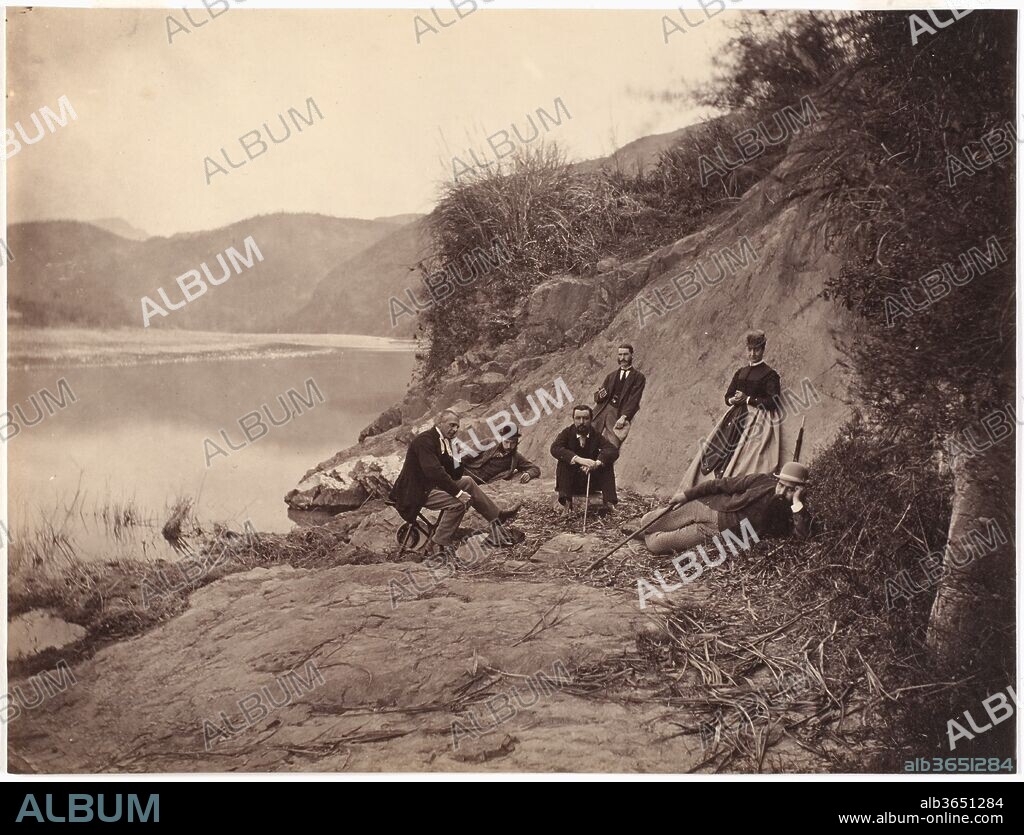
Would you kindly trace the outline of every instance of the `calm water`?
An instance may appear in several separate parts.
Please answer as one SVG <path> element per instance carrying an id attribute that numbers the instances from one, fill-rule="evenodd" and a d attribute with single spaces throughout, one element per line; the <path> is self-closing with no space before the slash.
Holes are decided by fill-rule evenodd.
<path id="1" fill-rule="evenodd" d="M 30 421 L 36 414 L 29 397 L 44 387 L 57 394 L 57 380 L 65 377 L 77 400 L 7 441 L 9 468 L 8 494 L 12 536 L 43 518 L 56 519 L 72 531 L 76 553 L 85 557 L 142 556 L 168 550 L 158 535 L 170 505 L 179 497 L 196 498 L 197 516 L 202 523 L 225 522 L 240 530 L 243 520 L 251 519 L 257 530 L 282 532 L 292 528 L 283 497 L 309 468 L 356 441 L 360 430 L 403 395 L 415 362 L 411 350 L 318 349 L 316 355 L 144 363 L 126 366 L 86 365 L 75 362 L 9 368 L 8 409 L 19 403 Z M 244 441 L 238 421 L 247 413 L 267 405 L 278 420 L 284 412 L 278 397 L 293 389 L 307 399 L 305 381 L 311 377 L 326 400 L 310 408 L 298 402 L 302 413 L 247 445 L 232 453 L 219 433 L 223 429 L 236 447 Z M 129 501 L 153 522 L 138 529 L 116 530 L 95 513 L 100 506 Z M 216 455 L 206 468 L 205 438 L 214 439 L 229 455 Z"/>

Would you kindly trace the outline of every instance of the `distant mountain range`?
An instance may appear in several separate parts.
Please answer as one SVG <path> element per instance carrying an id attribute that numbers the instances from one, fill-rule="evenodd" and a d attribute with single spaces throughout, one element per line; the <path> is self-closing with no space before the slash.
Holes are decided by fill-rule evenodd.
<path id="1" fill-rule="evenodd" d="M 118 217 L 91 221 L 37 221 L 12 224 L 8 231 L 8 245 L 15 258 L 8 266 L 8 302 L 11 321 L 40 326 L 143 327 L 142 297 L 164 306 L 158 292 L 161 287 L 173 304 L 184 298 L 175 278 L 206 265 L 216 278 L 222 274 L 216 256 L 231 247 L 244 255 L 246 237 L 253 238 L 263 259 L 165 316 L 150 316 L 150 327 L 236 332 L 324 332 L 406 337 L 415 333 L 416 321 L 404 315 L 393 328 L 388 301 L 393 296 L 408 302 L 407 289 L 422 297 L 418 263 L 426 256 L 429 238 L 424 214 L 402 214 L 366 220 L 297 213 L 277 213 L 252 217 L 215 230 L 153 236 Z M 653 164 L 660 153 L 681 141 L 695 126 L 634 140 L 607 157 L 576 163 L 579 170 L 591 171 L 610 166 L 630 171 Z"/>
<path id="2" fill-rule="evenodd" d="M 87 222 L 93 225 L 124 238 L 131 240 L 141 241 L 152 237 L 149 233 L 139 228 L 132 225 L 123 219 L 116 217 L 111 217 L 92 220 Z"/>
<path id="3" fill-rule="evenodd" d="M 231 247 L 245 255 L 244 239 L 251 236 L 263 258 L 165 317 L 153 315 L 149 326 L 236 332 L 281 332 L 289 330 L 387 334 L 386 295 L 380 302 L 386 315 L 364 323 L 347 308 L 318 311 L 323 327 L 299 327 L 295 314 L 307 305 L 321 279 L 381 239 L 401 229 L 404 217 L 369 220 L 337 218 L 312 214 L 280 213 L 253 217 L 219 229 L 135 241 L 89 223 L 73 221 L 40 221 L 14 224 L 9 228 L 8 244 L 16 259 L 9 264 L 8 301 L 12 321 L 41 326 L 70 325 L 92 327 L 143 326 L 142 297 L 147 296 L 163 308 L 159 287 L 174 304 L 183 300 L 175 279 L 205 263 L 216 278 L 222 273 L 216 256 Z M 376 285 L 361 273 L 359 278 L 366 286 L 353 288 L 354 297 L 369 296 Z"/>
<path id="4" fill-rule="evenodd" d="M 617 169 L 629 174 L 648 169 L 656 163 L 661 153 L 681 143 L 689 134 L 697 132 L 703 124 L 699 123 L 670 132 L 642 137 L 623 146 L 608 156 L 579 162 L 574 165 L 577 170 L 587 172 L 604 168 Z"/>

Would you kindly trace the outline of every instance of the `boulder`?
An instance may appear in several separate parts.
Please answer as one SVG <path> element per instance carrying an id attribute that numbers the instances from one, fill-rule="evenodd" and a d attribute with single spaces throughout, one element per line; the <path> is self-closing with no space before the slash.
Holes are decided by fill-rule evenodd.
<path id="1" fill-rule="evenodd" d="M 369 514 L 350 535 L 349 542 L 352 546 L 378 554 L 382 554 L 398 548 L 396 534 L 404 521 L 393 507 L 388 507 L 383 510 L 375 513 Z"/>
<path id="2" fill-rule="evenodd" d="M 378 435 L 390 429 L 400 425 L 402 422 L 402 413 L 399 406 L 393 406 L 380 414 L 374 421 L 361 431 L 358 438 L 360 444 L 368 437 Z"/>
<path id="3" fill-rule="evenodd" d="M 401 417 L 402 422 L 409 423 L 423 416 L 430 409 L 430 403 L 426 397 L 419 393 L 408 393 L 400 405 Z"/>
<path id="4" fill-rule="evenodd" d="M 480 347 L 464 355 L 463 360 L 466 367 L 474 369 L 478 369 L 486 362 L 493 358 L 493 352 L 483 347 Z"/>
<path id="5" fill-rule="evenodd" d="M 533 356 L 520 359 L 513 362 L 508 372 L 508 376 L 513 380 L 519 380 L 524 375 L 540 367 L 545 363 L 547 358 L 543 356 Z"/>
<path id="6" fill-rule="evenodd" d="M 486 373 L 491 373 L 505 375 L 508 373 L 509 369 L 507 365 L 494 359 L 485 363 L 481 366 L 480 371 Z"/>
<path id="7" fill-rule="evenodd" d="M 549 350 L 557 349 L 566 343 L 567 334 L 588 309 L 594 296 L 595 288 L 591 282 L 574 276 L 558 276 L 542 283 L 532 291 L 520 313 L 520 323 L 522 334 L 531 346 Z"/>
<path id="8" fill-rule="evenodd" d="M 496 348 L 493 360 L 503 365 L 507 368 L 522 355 L 517 348 L 514 340 L 503 343 Z"/>
<path id="9" fill-rule="evenodd" d="M 477 375 L 472 372 L 448 378 L 440 388 L 435 403 L 441 408 L 451 408 L 448 404 L 452 404 L 458 401 L 465 401 L 470 404 L 477 402 L 478 392 L 476 388 L 477 382 Z"/>
<path id="10" fill-rule="evenodd" d="M 318 509 L 336 512 L 358 508 L 366 499 L 368 494 L 361 484 L 337 479 L 326 473 L 321 472 L 304 479 L 299 485 L 285 496 L 285 503 L 297 510 L 311 510 Z"/>
<path id="11" fill-rule="evenodd" d="M 371 494 L 365 482 L 368 475 L 379 475 L 393 482 L 402 468 L 403 456 L 395 454 L 387 457 L 360 456 L 348 460 L 328 471 L 319 471 L 308 476 L 293 490 L 285 496 L 285 502 L 295 510 L 322 510 L 330 512 L 338 512 L 359 508 Z"/>
<path id="12" fill-rule="evenodd" d="M 503 374 L 488 372 L 478 376 L 476 380 L 465 386 L 465 390 L 471 403 L 479 403 L 486 402 L 492 399 L 508 387 L 508 380 Z"/>

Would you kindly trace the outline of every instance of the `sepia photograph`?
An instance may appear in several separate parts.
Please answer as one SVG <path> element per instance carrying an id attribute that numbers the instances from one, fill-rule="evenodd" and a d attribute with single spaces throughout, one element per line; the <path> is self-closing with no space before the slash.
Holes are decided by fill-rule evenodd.
<path id="1" fill-rule="evenodd" d="M 311 8 L 208 0 L 161 7 L 6 6 L 3 265 L 5 382 L 0 429 L 7 658 L 0 713 L 8 779 L 32 780 L 9 804 L 14 821 L 161 821 L 159 799 L 136 776 L 407 780 L 418 773 L 446 779 L 681 779 L 760 783 L 833 778 L 979 782 L 967 803 L 903 813 L 879 803 L 839 823 L 1005 823 L 1000 783 L 1017 780 L 1017 304 L 1018 11 L 974 4 L 820 3 L 824 8 L 765 8 L 740 0 L 614 8 L 465 0 Z M 138 793 L 123 796 L 42 794 L 49 775 L 116 777 Z"/>

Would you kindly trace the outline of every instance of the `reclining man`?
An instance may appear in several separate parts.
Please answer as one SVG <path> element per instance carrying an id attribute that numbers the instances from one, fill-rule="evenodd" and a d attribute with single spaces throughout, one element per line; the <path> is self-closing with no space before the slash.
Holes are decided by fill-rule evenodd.
<path id="1" fill-rule="evenodd" d="M 463 475 L 454 458 L 450 442 L 459 430 L 459 416 L 447 409 L 438 418 L 432 427 L 414 438 L 409 445 L 402 470 L 392 489 L 390 496 L 402 518 L 414 524 L 419 510 L 424 508 L 442 511 L 431 540 L 440 549 L 451 548 L 454 536 L 469 504 L 491 524 L 490 545 L 512 544 L 513 539 L 501 523 L 516 516 L 518 509 L 500 510 L 470 475 Z"/>
<path id="2" fill-rule="evenodd" d="M 499 480 L 509 480 L 518 475 L 519 483 L 527 483 L 532 479 L 540 477 L 540 469 L 517 451 L 520 438 L 518 426 L 512 425 L 508 435 L 493 447 L 472 456 L 463 456 L 460 462 L 465 472 L 472 477 L 481 485 Z"/>
<path id="3" fill-rule="evenodd" d="M 610 511 L 616 499 L 613 465 L 618 456 L 618 449 L 591 427 L 592 409 L 586 405 L 578 405 L 572 410 L 573 424 L 560 432 L 550 448 L 551 455 L 558 460 L 556 472 L 556 489 L 558 500 L 566 513 L 571 509 L 573 496 L 582 496 L 586 494 L 589 473 L 591 492 L 600 491 L 604 501 L 603 512 Z"/>
<path id="4" fill-rule="evenodd" d="M 670 511 L 642 534 L 648 550 L 657 555 L 681 553 L 703 544 L 705 540 L 729 529 L 739 537 L 741 523 L 747 519 L 760 539 L 794 537 L 805 540 L 810 534 L 812 518 L 803 500 L 809 472 L 805 465 L 795 462 L 784 464 L 778 476 L 764 473 L 711 480 L 685 490 L 672 496 L 672 504 L 681 505 Z M 638 522 L 637 529 L 654 519 L 663 509 L 649 512 Z"/>

